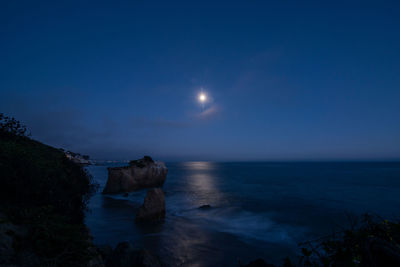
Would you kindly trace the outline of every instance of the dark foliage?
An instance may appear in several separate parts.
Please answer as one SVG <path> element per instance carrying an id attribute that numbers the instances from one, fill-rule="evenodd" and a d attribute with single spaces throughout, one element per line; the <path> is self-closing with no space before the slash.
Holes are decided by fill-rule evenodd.
<path id="1" fill-rule="evenodd" d="M 135 166 L 141 168 L 145 167 L 148 163 L 154 163 L 154 160 L 149 156 L 145 156 L 141 159 L 137 160 L 132 160 L 129 162 L 130 166 Z"/>
<path id="2" fill-rule="evenodd" d="M 0 143 L 0 208 L 15 224 L 26 225 L 29 229 L 29 235 L 20 245 L 20 249 L 30 248 L 38 256 L 56 266 L 77 266 L 88 259 L 87 249 L 90 244 L 85 226 L 83 222 L 84 214 L 89 197 L 96 189 L 91 177 L 82 167 L 67 159 L 64 152 L 31 139 L 26 136 L 26 128 L 14 119 L 1 114 Z"/>
<path id="3" fill-rule="evenodd" d="M 27 130 L 25 126 L 23 125 L 18 121 L 12 117 L 5 116 L 3 113 L 0 113 L 0 136 L 11 136 L 9 137 L 16 136 L 28 136 L 31 134 L 27 134 Z"/>
<path id="4" fill-rule="evenodd" d="M 144 156 L 143 159 L 144 162 L 154 163 L 154 160 L 149 156 Z"/>
<path id="5" fill-rule="evenodd" d="M 387 221 L 375 216 L 365 215 L 361 221 L 352 220 L 350 228 L 317 240 L 305 242 L 300 244 L 302 254 L 297 265 L 293 263 L 289 258 L 285 260 L 284 266 L 310 266 L 314 267 L 325 266 L 346 266 L 375 267 L 382 266 L 391 267 L 400 266 L 400 223 Z"/>
<path id="6" fill-rule="evenodd" d="M 2 137 L 0 140 L 0 172 L 1 176 L 0 201 L 5 204 L 10 204 L 14 206 L 33 207 L 48 205 L 54 206 L 56 212 L 61 213 L 72 219 L 71 221 L 78 222 L 82 221 L 87 199 L 90 194 L 94 189 L 89 175 L 79 166 L 66 158 L 64 154 L 58 150 L 25 137 L 12 138 Z"/>

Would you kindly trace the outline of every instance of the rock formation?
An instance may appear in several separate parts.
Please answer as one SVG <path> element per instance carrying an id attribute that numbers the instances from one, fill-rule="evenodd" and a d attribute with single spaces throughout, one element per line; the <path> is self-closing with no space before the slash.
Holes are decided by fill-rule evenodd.
<path id="1" fill-rule="evenodd" d="M 249 263 L 245 265 L 241 265 L 241 264 L 238 266 L 243 267 L 277 267 L 275 266 L 276 265 L 270 264 L 266 262 L 262 259 L 259 259 L 252 261 Z"/>
<path id="2" fill-rule="evenodd" d="M 144 249 L 138 250 L 134 249 L 130 243 L 126 242 L 120 242 L 113 251 L 109 246 L 98 249 L 104 260 L 105 266 L 110 267 L 129 267 L 133 266 L 154 267 L 159 267 L 163 266 L 159 259 L 150 252 Z"/>
<path id="3" fill-rule="evenodd" d="M 161 188 L 153 188 L 155 189 L 150 189 L 147 193 L 143 204 L 140 208 L 136 216 L 136 220 L 137 222 L 144 221 L 157 221 L 163 219 L 165 216 L 165 199 L 164 194 Z"/>
<path id="4" fill-rule="evenodd" d="M 103 191 L 103 194 L 108 194 L 129 192 L 139 190 L 144 188 L 159 187 L 163 185 L 165 181 L 168 170 L 163 162 L 153 161 L 151 157 L 146 156 L 139 160 L 131 161 L 128 166 L 120 167 L 116 167 L 108 168 L 108 180 L 106 185 Z"/>
<path id="5" fill-rule="evenodd" d="M 27 226 L 13 224 L 6 215 L 0 213 L 0 266 L 41 266 L 41 261 L 39 257 L 32 252 L 32 248 L 28 246 L 21 246 L 21 243 L 25 241 L 27 238 L 29 231 Z"/>

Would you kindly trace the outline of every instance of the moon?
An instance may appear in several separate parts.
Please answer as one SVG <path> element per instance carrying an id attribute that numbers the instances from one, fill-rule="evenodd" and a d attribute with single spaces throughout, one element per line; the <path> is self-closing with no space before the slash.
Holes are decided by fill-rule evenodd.
<path id="1" fill-rule="evenodd" d="M 200 93 L 198 97 L 199 101 L 202 103 L 204 103 L 207 99 L 207 98 L 206 94 L 202 93 Z"/>

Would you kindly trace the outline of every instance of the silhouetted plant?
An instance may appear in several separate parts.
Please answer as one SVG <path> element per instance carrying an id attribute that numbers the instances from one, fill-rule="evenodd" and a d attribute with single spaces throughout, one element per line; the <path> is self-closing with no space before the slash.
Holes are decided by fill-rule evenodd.
<path id="1" fill-rule="evenodd" d="M 149 156 L 145 156 L 141 159 L 137 160 L 132 160 L 128 163 L 132 166 L 135 166 L 141 168 L 145 167 L 147 163 L 154 163 L 154 160 Z"/>
<path id="2" fill-rule="evenodd" d="M 2 113 L 0 113 L 0 134 L 5 135 L 5 134 L 9 134 L 19 136 L 30 136 L 30 134 L 27 134 L 27 130 L 25 126 L 15 119 L 16 118 L 6 116 Z"/>

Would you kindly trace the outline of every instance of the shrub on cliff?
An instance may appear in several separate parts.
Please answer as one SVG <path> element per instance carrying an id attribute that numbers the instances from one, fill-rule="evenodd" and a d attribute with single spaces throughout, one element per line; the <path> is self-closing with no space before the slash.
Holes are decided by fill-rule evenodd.
<path id="1" fill-rule="evenodd" d="M 28 136 L 31 134 L 27 134 L 27 130 L 25 126 L 15 119 L 16 118 L 6 116 L 2 113 L 0 113 L 0 135 L 4 136 L 8 135 L 9 136 Z"/>

